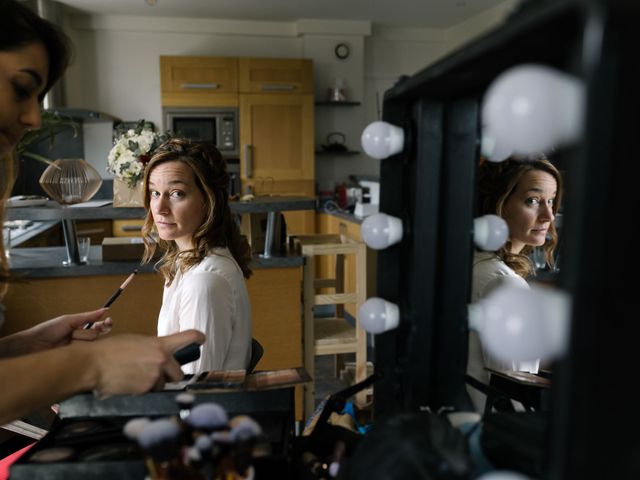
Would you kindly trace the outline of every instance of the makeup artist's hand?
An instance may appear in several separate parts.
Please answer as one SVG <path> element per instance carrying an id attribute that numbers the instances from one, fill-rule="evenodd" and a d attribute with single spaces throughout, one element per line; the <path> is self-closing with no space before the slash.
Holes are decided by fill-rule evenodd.
<path id="1" fill-rule="evenodd" d="M 90 345 L 95 354 L 95 366 L 97 370 L 97 377 L 94 391 L 101 395 L 122 394 L 141 394 L 153 389 L 161 388 L 166 381 L 176 381 L 182 379 L 184 375 L 179 365 L 173 357 L 173 353 L 182 347 L 194 342 L 200 344 L 204 343 L 205 337 L 203 333 L 195 330 L 189 330 L 163 337 L 157 337 L 134 335 L 119 335 L 97 341 Z"/>
<path id="2" fill-rule="evenodd" d="M 102 319 L 108 311 L 107 307 L 95 311 L 64 315 L 48 320 L 28 329 L 3 338 L 0 349 L 3 356 L 12 356 L 41 351 L 69 344 L 73 340 L 93 340 L 102 334 L 108 333 L 111 329 L 112 323 L 111 318 Z M 84 330 L 83 326 L 89 322 L 95 322 L 91 329 Z"/>

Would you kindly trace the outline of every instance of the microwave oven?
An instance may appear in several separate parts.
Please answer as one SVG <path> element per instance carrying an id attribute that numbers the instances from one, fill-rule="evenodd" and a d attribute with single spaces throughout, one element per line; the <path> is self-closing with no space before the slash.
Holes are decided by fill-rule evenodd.
<path id="1" fill-rule="evenodd" d="M 163 109 L 163 114 L 165 122 L 164 129 L 170 131 L 175 135 L 198 141 L 212 141 L 225 158 L 239 158 L 238 135 L 238 108 L 206 108 L 168 107 Z"/>

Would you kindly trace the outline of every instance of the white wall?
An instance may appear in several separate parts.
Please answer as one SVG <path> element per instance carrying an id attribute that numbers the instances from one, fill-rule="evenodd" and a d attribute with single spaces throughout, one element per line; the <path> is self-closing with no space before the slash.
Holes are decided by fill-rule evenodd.
<path id="1" fill-rule="evenodd" d="M 106 112 L 128 121 L 144 118 L 162 127 L 159 61 L 161 55 L 254 56 L 260 57 L 309 58 L 314 60 L 316 100 L 326 100 L 326 92 L 336 77 L 344 78 L 350 100 L 362 102 L 360 107 L 316 107 L 316 146 L 326 143 L 327 134 L 334 131 L 345 133 L 349 149 L 360 150 L 360 133 L 367 124 L 378 118 L 378 104 L 382 102 L 384 93 L 402 75 L 411 75 L 496 23 L 506 14 L 515 0 L 509 0 L 503 4 L 450 29 L 421 29 L 371 28 L 369 22 L 331 22 L 315 20 L 300 20 L 296 22 L 271 22 L 117 16 L 69 16 L 65 18 L 65 29 L 72 38 L 76 50 L 74 63 L 67 73 L 65 91 L 68 105 Z M 378 175 L 378 162 L 362 154 L 348 157 L 316 157 L 316 178 L 326 187 L 346 180 L 349 174 Z M 92 163 L 102 173 L 100 154 L 102 148 L 105 166 L 108 149 L 103 142 L 91 149 Z M 334 56 L 334 48 L 339 42 L 350 45 L 351 55 L 344 61 Z"/>

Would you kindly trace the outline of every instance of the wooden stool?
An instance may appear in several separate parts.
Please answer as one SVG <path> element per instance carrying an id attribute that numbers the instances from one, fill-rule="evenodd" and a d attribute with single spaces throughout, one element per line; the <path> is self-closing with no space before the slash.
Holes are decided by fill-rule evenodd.
<path id="1" fill-rule="evenodd" d="M 339 355 L 347 353 L 355 353 L 355 383 L 364 380 L 367 374 L 366 341 L 366 333 L 360 325 L 357 315 L 359 307 L 366 299 L 366 245 L 342 235 L 302 235 L 291 237 L 291 243 L 306 257 L 303 272 L 303 293 L 304 315 L 303 325 L 304 347 L 304 367 L 315 380 L 314 361 L 316 355 Z M 316 278 L 316 258 L 324 255 L 336 256 L 336 278 Z M 355 291 L 344 293 L 344 259 L 345 255 L 354 255 L 356 267 Z M 305 416 L 308 417 L 315 409 L 315 381 L 305 387 Z M 336 305 L 336 316 L 328 318 L 316 317 L 313 310 L 315 305 Z M 344 304 L 355 304 L 356 308 L 355 326 L 350 325 L 344 317 Z M 362 392 L 356 396 L 356 405 L 364 406 L 366 399 L 366 392 Z M 318 294 L 316 289 L 333 288 L 336 293 Z"/>

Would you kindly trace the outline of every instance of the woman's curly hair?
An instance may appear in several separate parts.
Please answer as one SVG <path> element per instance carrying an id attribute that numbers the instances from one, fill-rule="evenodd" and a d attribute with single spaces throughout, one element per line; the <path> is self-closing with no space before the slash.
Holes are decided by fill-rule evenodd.
<path id="1" fill-rule="evenodd" d="M 249 278 L 252 272 L 249 266 L 251 259 L 251 249 L 245 236 L 241 234 L 238 224 L 233 217 L 228 201 L 229 176 L 226 169 L 226 162 L 216 147 L 210 142 L 197 142 L 182 138 L 175 137 L 166 141 L 157 148 L 145 169 L 144 182 L 144 204 L 147 211 L 142 233 L 145 250 L 143 261 L 147 262 L 152 259 L 157 248 L 164 252 L 157 265 L 166 280 L 167 286 L 171 284 L 178 270 L 185 271 L 201 262 L 214 247 L 228 247 L 242 271 L 245 278 Z M 193 235 L 193 249 L 181 252 L 173 241 L 165 241 L 158 238 L 150 207 L 149 176 L 158 165 L 173 161 L 182 162 L 189 166 L 194 173 L 196 184 L 206 199 L 206 210 L 205 219 Z"/>
<path id="2" fill-rule="evenodd" d="M 503 208 L 506 202 L 516 189 L 518 183 L 525 173 L 537 170 L 549 173 L 556 180 L 557 190 L 552 212 L 556 214 L 561 204 L 563 188 L 561 175 L 557 168 L 546 158 L 531 160 L 522 160 L 510 158 L 502 162 L 496 163 L 483 160 L 478 168 L 477 211 L 477 216 L 491 214 L 503 217 Z M 534 247 L 526 245 L 521 252 L 515 254 L 510 252 L 511 242 L 507 241 L 505 245 L 495 253 L 518 274 L 526 278 L 535 272 L 529 256 Z M 543 246 L 546 261 L 549 266 L 554 266 L 554 253 L 558 240 L 557 230 L 553 221 L 548 231 L 548 237 Z"/>

